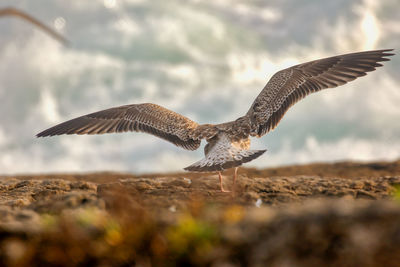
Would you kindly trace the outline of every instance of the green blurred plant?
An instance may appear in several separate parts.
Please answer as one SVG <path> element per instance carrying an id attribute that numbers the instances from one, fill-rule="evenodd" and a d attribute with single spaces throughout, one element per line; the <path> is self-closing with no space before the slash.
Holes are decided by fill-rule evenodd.
<path id="1" fill-rule="evenodd" d="M 214 247 L 218 240 L 217 235 L 217 231 L 213 225 L 198 218 L 194 217 L 188 213 L 185 213 L 180 216 L 176 225 L 170 226 L 166 231 L 166 235 L 168 242 L 169 248 L 172 255 L 179 257 L 187 256 L 194 257 L 206 254 Z"/>
<path id="2" fill-rule="evenodd" d="M 394 187 L 393 196 L 394 199 L 400 202 L 400 184 L 395 185 L 392 187 Z"/>

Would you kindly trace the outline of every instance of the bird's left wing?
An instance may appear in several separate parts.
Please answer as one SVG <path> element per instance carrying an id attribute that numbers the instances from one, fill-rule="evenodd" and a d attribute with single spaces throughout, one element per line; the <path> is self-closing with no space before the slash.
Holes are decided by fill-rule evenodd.
<path id="1" fill-rule="evenodd" d="M 252 126 L 251 133 L 253 135 L 261 136 L 275 128 L 286 112 L 290 107 L 301 99 L 310 94 L 326 88 L 332 88 L 342 85 L 359 77 L 365 76 L 367 72 L 373 71 L 377 67 L 383 66 L 377 62 L 388 61 L 388 56 L 394 55 L 391 49 L 368 51 L 348 54 L 331 57 L 300 64 L 277 72 L 269 81 L 253 103 L 247 114 L 251 121 Z"/>

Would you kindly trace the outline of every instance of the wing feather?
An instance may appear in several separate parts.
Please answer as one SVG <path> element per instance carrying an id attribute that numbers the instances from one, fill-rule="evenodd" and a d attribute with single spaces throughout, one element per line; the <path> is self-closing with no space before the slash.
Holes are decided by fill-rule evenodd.
<path id="1" fill-rule="evenodd" d="M 387 57 L 393 55 L 393 49 L 386 49 L 382 50 L 367 51 L 336 56 L 300 64 L 277 72 L 269 81 L 253 103 L 247 114 L 251 118 L 252 126 L 251 134 L 261 136 L 275 128 L 289 108 L 304 97 L 312 93 L 323 89 L 336 87 L 347 83 L 365 75 L 370 72 L 383 65 L 377 62 L 390 61 Z"/>
<path id="2" fill-rule="evenodd" d="M 123 132 L 132 131 L 148 133 L 154 135 L 186 149 L 191 150 L 197 149 L 200 145 L 201 139 L 193 136 L 193 131 L 198 127 L 197 123 L 179 114 L 157 105 L 148 103 L 136 104 L 117 107 L 89 114 L 64 122 L 37 134 L 37 137 L 41 137 L 68 134 L 97 134 Z"/>

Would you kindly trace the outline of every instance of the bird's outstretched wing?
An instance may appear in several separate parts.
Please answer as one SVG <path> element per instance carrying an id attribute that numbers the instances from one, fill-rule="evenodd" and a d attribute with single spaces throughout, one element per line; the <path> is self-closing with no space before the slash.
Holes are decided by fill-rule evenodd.
<path id="1" fill-rule="evenodd" d="M 154 135 L 186 149 L 191 150 L 197 149 L 200 145 L 201 139 L 193 136 L 193 131 L 198 127 L 197 123 L 179 114 L 155 104 L 148 103 L 140 104 L 127 105 L 108 109 L 86 115 L 64 122 L 37 134 L 37 137 L 41 137 L 68 134 L 97 134 L 121 132 L 133 131 L 140 132 L 145 132 Z"/>
<path id="2" fill-rule="evenodd" d="M 30 15 L 22 11 L 15 8 L 10 7 L 8 8 L 4 8 L 0 9 L 0 16 L 13 16 L 18 17 L 36 26 L 59 41 L 65 44 L 68 44 L 68 40 L 65 39 L 65 38 L 55 31 L 41 22 L 37 19 Z"/>
<path id="3" fill-rule="evenodd" d="M 247 114 L 251 121 L 252 125 L 251 135 L 261 136 L 275 128 L 286 112 L 290 107 L 301 99 L 310 94 L 326 88 L 330 88 L 337 87 L 364 75 L 368 72 L 372 71 L 381 66 L 383 66 L 377 62 L 388 61 L 386 57 L 394 55 L 391 49 L 368 51 L 348 54 L 331 57 L 300 64 L 277 72 L 269 81 L 253 103 Z"/>

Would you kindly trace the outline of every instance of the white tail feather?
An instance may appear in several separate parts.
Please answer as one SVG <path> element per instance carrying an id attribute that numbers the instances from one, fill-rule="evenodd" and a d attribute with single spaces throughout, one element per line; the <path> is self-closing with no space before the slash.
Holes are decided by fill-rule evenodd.
<path id="1" fill-rule="evenodd" d="M 220 171 L 234 167 L 236 167 L 257 158 L 263 154 L 267 150 L 251 150 L 243 149 L 233 146 L 229 138 L 225 135 L 221 135 L 216 143 L 212 147 L 203 159 L 183 169 L 183 170 L 201 172 Z"/>

